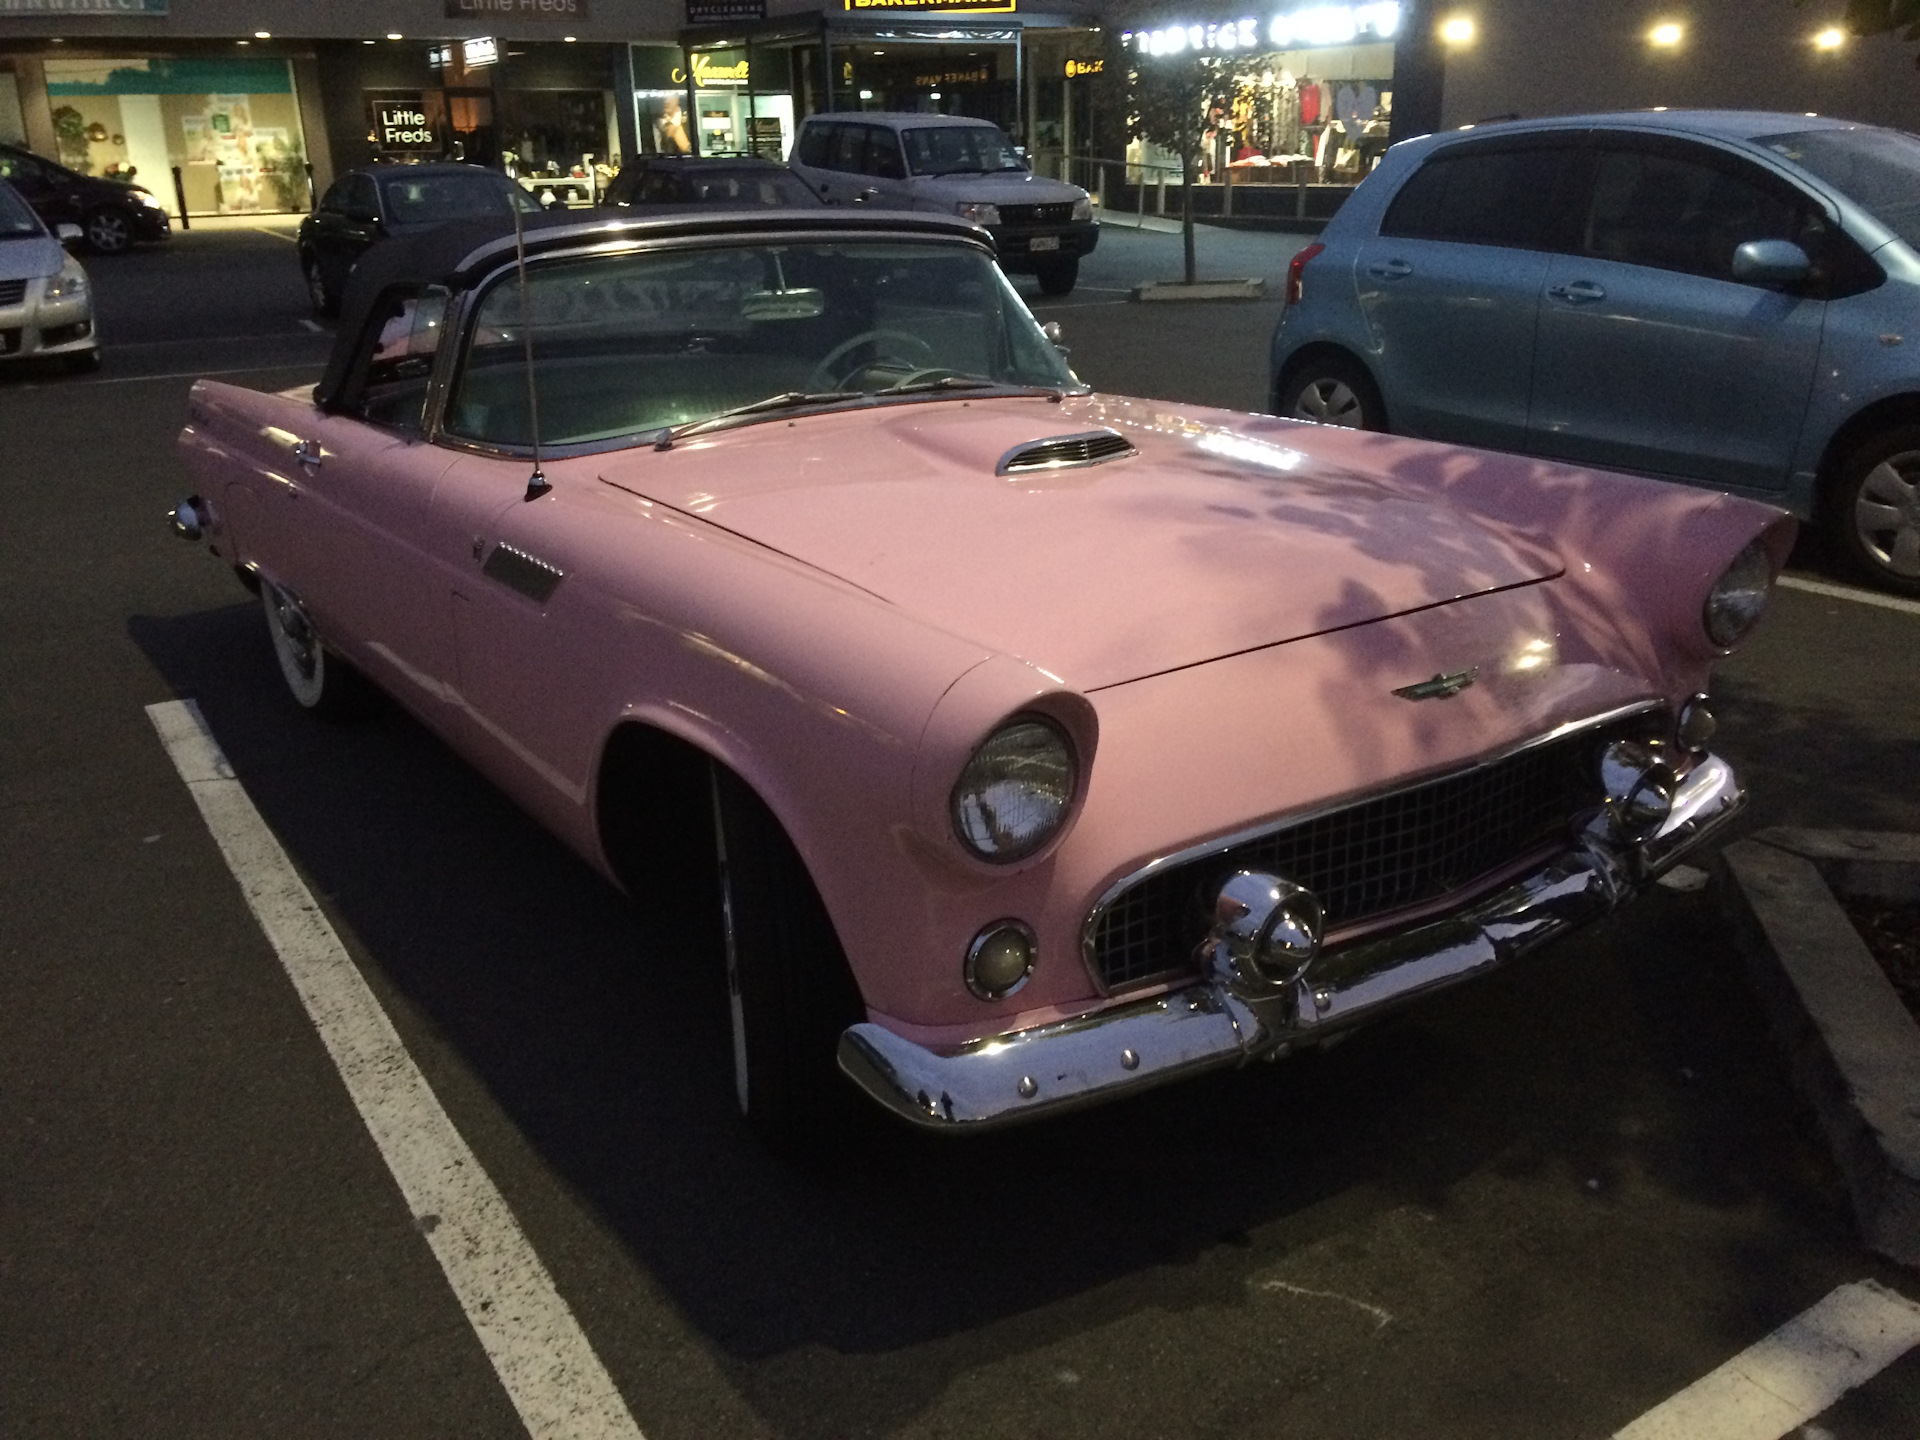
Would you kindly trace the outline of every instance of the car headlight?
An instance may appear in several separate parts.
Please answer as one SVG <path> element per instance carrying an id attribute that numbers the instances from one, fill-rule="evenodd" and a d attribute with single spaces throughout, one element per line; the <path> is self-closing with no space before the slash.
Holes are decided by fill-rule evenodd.
<path id="1" fill-rule="evenodd" d="M 87 290 L 87 278 L 82 268 L 69 258 L 59 274 L 47 282 L 44 292 L 44 299 L 48 301 L 69 300 L 83 297 Z"/>
<path id="2" fill-rule="evenodd" d="M 1058 832 L 1074 799 L 1077 778 L 1074 751 L 1064 732 L 1049 720 L 1022 715 L 1001 726 L 976 749 L 951 793 L 950 812 L 955 835 L 968 850 L 986 860 L 1003 864 L 1018 860 L 1039 850 Z"/>
<path id="3" fill-rule="evenodd" d="M 1748 544 L 1735 558 L 1711 589 L 1704 605 L 1703 620 L 1708 638 L 1717 649 L 1730 649 L 1744 638 L 1764 612 L 1771 592 L 1774 577 L 1770 558 L 1764 546 L 1757 540 Z"/>
<path id="4" fill-rule="evenodd" d="M 164 208 L 161 201 L 150 192 L 142 190 L 132 192 L 138 204 L 146 207 L 158 209 Z"/>
<path id="5" fill-rule="evenodd" d="M 998 207 L 992 204 L 973 202 L 960 202 L 955 205 L 955 213 L 961 217 L 981 225 L 995 225 L 1000 223 L 1001 217 Z"/>
<path id="6" fill-rule="evenodd" d="M 1072 218 L 1075 222 L 1092 220 L 1092 202 L 1090 196 L 1083 195 L 1073 203 Z"/>

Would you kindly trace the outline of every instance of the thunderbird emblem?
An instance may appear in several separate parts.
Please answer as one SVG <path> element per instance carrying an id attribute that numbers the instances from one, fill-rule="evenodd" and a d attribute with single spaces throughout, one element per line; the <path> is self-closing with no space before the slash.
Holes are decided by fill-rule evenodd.
<path id="1" fill-rule="evenodd" d="M 1437 674 L 1429 680 L 1392 690 L 1393 695 L 1413 701 L 1452 697 L 1474 684 L 1478 673 L 1477 667 L 1450 674 Z"/>

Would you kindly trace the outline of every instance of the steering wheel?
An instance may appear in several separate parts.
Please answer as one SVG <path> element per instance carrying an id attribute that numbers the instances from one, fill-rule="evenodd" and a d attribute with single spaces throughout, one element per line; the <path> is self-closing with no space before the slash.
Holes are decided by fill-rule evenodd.
<path id="1" fill-rule="evenodd" d="M 940 368 L 931 364 L 935 357 L 931 347 L 916 335 L 896 330 L 877 328 L 860 332 L 835 346 L 815 365 L 806 382 L 806 389 L 814 391 L 841 389 L 857 371 L 890 360 L 917 375 Z M 861 346 L 870 343 L 876 347 L 874 358 L 859 366 L 840 367 L 839 363 Z M 896 354 L 885 354 L 881 346 L 894 346 Z M 899 349 L 908 352 L 904 357 L 898 354 Z"/>

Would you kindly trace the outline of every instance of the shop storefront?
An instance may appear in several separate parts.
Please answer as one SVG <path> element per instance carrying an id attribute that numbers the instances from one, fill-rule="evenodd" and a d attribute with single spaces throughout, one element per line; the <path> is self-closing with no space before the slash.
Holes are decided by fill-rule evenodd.
<path id="1" fill-rule="evenodd" d="M 658 47 L 634 47 L 635 98 L 642 144 L 661 150 L 678 148 L 681 138 L 704 154 L 731 153 L 786 158 L 798 120 L 822 111 L 877 110 L 963 115 L 993 121 L 1030 148 L 1044 136 L 1055 157 L 1063 152 L 1064 62 L 1074 36 L 1083 52 L 1094 23 L 1071 15 L 1021 13 L 1019 0 L 918 0 L 908 5 L 882 0 L 841 0 L 841 7 L 726 26 L 699 26 L 682 33 L 683 61 Z M 667 84 L 643 85 L 641 76 L 667 78 Z"/>
<path id="2" fill-rule="evenodd" d="M 188 215 L 219 215 L 301 210 L 309 204 L 305 137 L 291 65 L 279 56 L 49 57 L 41 67 L 58 162 L 82 173 L 138 181 L 178 210 L 172 174 L 177 166 Z"/>
<path id="3" fill-rule="evenodd" d="M 622 152 L 619 96 L 624 87 L 624 47 L 573 43 L 509 42 L 492 36 L 378 45 L 330 42 L 318 47 L 331 131 L 340 168 L 376 161 L 447 159 L 499 168 L 526 177 L 603 176 L 616 169 Z"/>
<path id="4" fill-rule="evenodd" d="M 1135 72 L 1204 56 L 1214 79 L 1198 120 L 1202 142 L 1196 179 L 1201 186 L 1317 185 L 1352 188 L 1374 167 L 1388 144 L 1394 106 L 1396 54 L 1406 7 L 1391 0 L 1349 5 L 1317 5 L 1265 15 L 1198 20 L 1180 19 L 1119 33 L 1124 60 Z M 1180 157 L 1160 147 L 1135 139 L 1128 150 L 1130 182 L 1181 184 Z"/>

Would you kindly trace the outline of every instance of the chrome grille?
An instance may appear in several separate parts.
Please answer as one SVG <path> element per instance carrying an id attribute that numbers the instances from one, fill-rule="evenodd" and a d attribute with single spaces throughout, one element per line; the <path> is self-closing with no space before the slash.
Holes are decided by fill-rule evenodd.
<path id="1" fill-rule="evenodd" d="M 1003 456 L 996 467 L 996 474 L 1004 475 L 1041 470 L 1090 465 L 1136 453 L 1134 446 L 1119 433 L 1109 430 L 1099 430 L 1082 434 L 1055 437 L 1017 447 Z"/>
<path id="2" fill-rule="evenodd" d="M 0 306 L 11 306 L 18 305 L 24 300 L 27 282 L 24 278 L 11 280 L 0 280 Z"/>
<path id="3" fill-rule="evenodd" d="M 1072 201 L 1055 203 L 1002 205 L 997 207 L 1003 224 L 1014 225 L 1062 224 L 1071 222 L 1074 206 Z"/>
<path id="4" fill-rule="evenodd" d="M 1602 802 L 1597 754 L 1606 741 L 1645 724 L 1644 717 L 1548 742 L 1482 766 L 1328 813 L 1144 878 L 1114 899 L 1094 920 L 1088 935 L 1088 957 L 1101 983 L 1113 990 L 1188 970 L 1208 925 L 1206 897 L 1234 869 L 1272 872 L 1309 888 L 1322 900 L 1329 930 L 1394 913 L 1461 891 L 1570 835 L 1573 821 Z"/>

